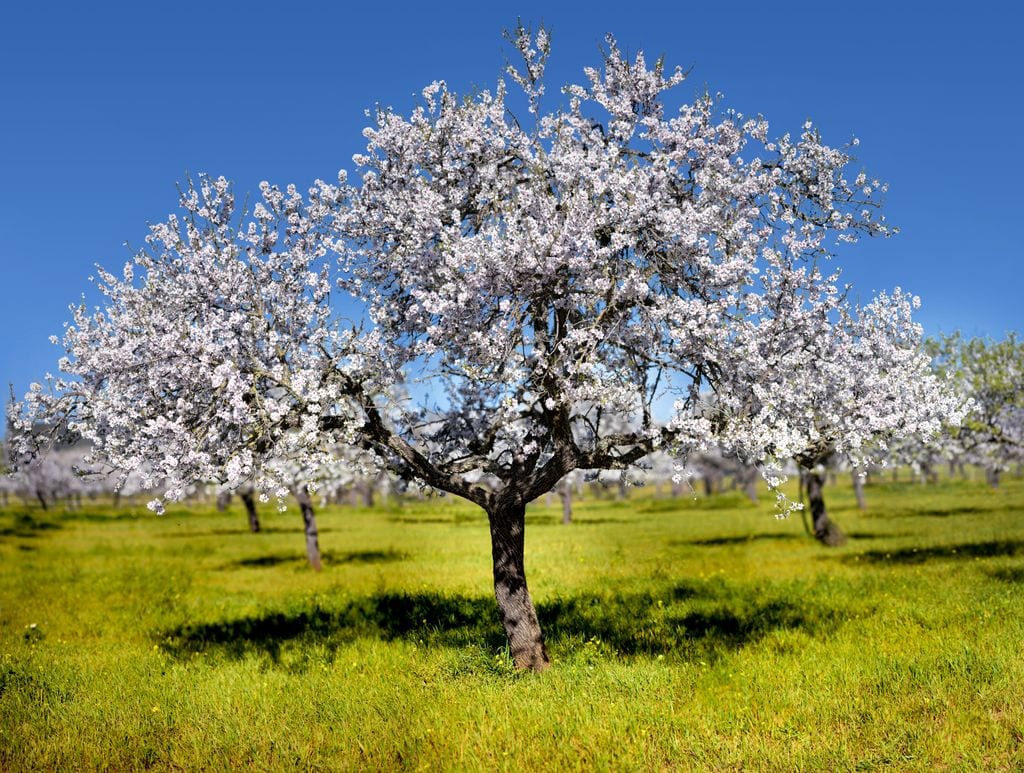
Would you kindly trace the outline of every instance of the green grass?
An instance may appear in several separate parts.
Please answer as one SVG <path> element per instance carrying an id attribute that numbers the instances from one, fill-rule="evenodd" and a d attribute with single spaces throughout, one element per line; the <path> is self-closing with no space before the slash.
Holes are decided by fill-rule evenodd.
<path id="1" fill-rule="evenodd" d="M 299 514 L 264 512 L 264 534 L 249 534 L 242 511 L 173 510 L 160 519 L 140 507 L 53 513 L 12 506 L 0 514 L 0 769 L 494 769 L 1024 770 L 1024 480 L 1008 478 L 996 492 L 975 481 L 869 486 L 869 510 L 857 511 L 847 485 L 826 489 L 831 513 L 851 538 L 847 547 L 829 551 L 805 537 L 800 517 L 777 521 L 768 502 L 755 508 L 733 493 L 709 499 L 656 499 L 638 490 L 629 501 L 592 500 L 576 505 L 576 523 L 562 527 L 558 505 L 528 511 L 527 570 L 555 667 L 541 676 L 516 673 L 510 665 L 491 593 L 489 543 L 483 514 L 451 498 L 371 509 L 332 508 L 319 513 L 326 569 L 317 575 L 305 566 Z"/>

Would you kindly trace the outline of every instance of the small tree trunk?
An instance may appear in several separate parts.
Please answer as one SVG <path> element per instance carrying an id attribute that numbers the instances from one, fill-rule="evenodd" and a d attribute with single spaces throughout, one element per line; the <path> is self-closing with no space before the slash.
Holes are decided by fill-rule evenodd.
<path id="1" fill-rule="evenodd" d="M 375 491 L 373 483 L 371 482 L 365 484 L 362 493 L 362 503 L 364 507 L 371 508 L 375 506 Z"/>
<path id="2" fill-rule="evenodd" d="M 307 558 L 312 568 L 317 571 L 321 570 L 321 559 L 318 541 L 318 531 L 313 504 L 306 485 L 303 485 L 296 490 L 295 495 L 300 507 L 303 519 L 306 543 Z"/>
<path id="3" fill-rule="evenodd" d="M 40 504 L 43 511 L 49 510 L 47 501 L 42 491 L 38 488 L 34 490 L 36 497 Z"/>
<path id="4" fill-rule="evenodd" d="M 759 500 L 758 489 L 758 480 L 760 476 L 758 470 L 752 467 L 743 472 L 743 492 L 753 504 L 758 504 Z"/>
<path id="5" fill-rule="evenodd" d="M 562 524 L 570 524 L 572 520 L 572 486 L 564 482 L 559 488 L 558 493 L 561 500 L 562 508 Z"/>
<path id="6" fill-rule="evenodd" d="M 811 512 L 814 535 L 821 543 L 827 546 L 834 547 L 845 544 L 846 539 L 839 527 L 829 518 L 826 510 L 822 492 L 825 482 L 823 476 L 811 470 L 806 477 L 806 488 Z"/>
<path id="7" fill-rule="evenodd" d="M 986 480 L 992 488 L 998 488 L 1000 483 L 1000 470 L 997 468 L 986 468 Z"/>
<path id="8" fill-rule="evenodd" d="M 216 502 L 216 508 L 218 512 L 224 512 L 230 503 L 232 495 L 230 491 L 222 491 L 217 495 Z"/>
<path id="9" fill-rule="evenodd" d="M 549 667 L 550 663 L 544 644 L 536 612 L 527 587 L 524 564 L 525 504 L 499 500 L 488 512 L 491 540 L 495 595 L 503 625 L 508 638 L 511 654 L 517 668 L 539 672 Z"/>
<path id="10" fill-rule="evenodd" d="M 252 491 L 240 492 L 239 495 L 243 502 L 245 507 L 251 532 L 256 533 L 260 532 L 260 523 L 256 507 L 254 492 Z"/>
<path id="11" fill-rule="evenodd" d="M 712 478 L 706 474 L 702 476 L 702 480 L 705 496 L 709 497 L 713 495 L 714 491 L 714 484 Z"/>
<path id="12" fill-rule="evenodd" d="M 864 479 L 860 473 L 855 469 L 852 473 L 852 480 L 853 488 L 858 508 L 862 510 L 867 508 L 864 491 Z"/>
<path id="13" fill-rule="evenodd" d="M 618 498 L 620 500 L 624 500 L 628 498 L 629 494 L 629 487 L 625 477 L 621 472 L 617 482 Z"/>

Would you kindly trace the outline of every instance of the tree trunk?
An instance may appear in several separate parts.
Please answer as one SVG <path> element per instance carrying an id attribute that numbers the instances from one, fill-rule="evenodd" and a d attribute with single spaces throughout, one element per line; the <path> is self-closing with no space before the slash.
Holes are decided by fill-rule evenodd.
<path id="1" fill-rule="evenodd" d="M 753 504 L 758 504 L 759 500 L 758 489 L 758 483 L 760 476 L 756 466 L 742 472 L 743 478 L 743 492 Z"/>
<path id="2" fill-rule="evenodd" d="M 225 512 L 231 500 L 232 496 L 231 491 L 221 491 L 216 498 L 216 508 L 218 512 Z"/>
<path id="3" fill-rule="evenodd" d="M 561 499 L 562 509 L 562 524 L 570 524 L 572 520 L 572 488 L 568 483 L 564 483 L 559 486 L 558 494 Z"/>
<path id="4" fill-rule="evenodd" d="M 997 468 L 986 468 L 986 480 L 992 488 L 998 488 L 1000 483 L 1000 470 Z"/>
<path id="5" fill-rule="evenodd" d="M 834 547 L 845 544 L 846 539 L 839 527 L 828 517 L 823 497 L 822 490 L 825 484 L 823 476 L 811 470 L 806 477 L 806 488 L 811 512 L 814 535 L 821 543 L 827 546 Z"/>
<path id="6" fill-rule="evenodd" d="M 375 492 L 373 483 L 368 483 L 364 485 L 362 493 L 362 503 L 364 507 L 371 508 L 375 506 Z"/>
<path id="7" fill-rule="evenodd" d="M 512 657 L 517 668 L 539 672 L 549 667 L 550 663 L 544 644 L 536 612 L 527 587 L 524 564 L 525 504 L 517 502 L 499 501 L 488 512 L 491 539 L 495 595 L 503 625 L 507 635 Z"/>
<path id="8" fill-rule="evenodd" d="M 307 558 L 312 568 L 317 571 L 321 570 L 321 559 L 318 541 L 318 531 L 313 504 L 307 486 L 303 485 L 296 490 L 295 495 L 300 507 L 303 519 L 306 543 Z"/>
<path id="9" fill-rule="evenodd" d="M 710 475 L 704 473 L 702 480 L 705 496 L 709 497 L 713 495 L 715 491 L 714 481 Z"/>
<path id="10" fill-rule="evenodd" d="M 43 511 L 49 510 L 47 501 L 42 491 L 38 487 L 35 491 L 36 497 L 40 504 Z"/>
<path id="11" fill-rule="evenodd" d="M 864 511 L 867 507 L 864 492 L 864 478 L 856 469 L 852 473 L 852 480 L 853 488 L 858 508 Z"/>
<path id="12" fill-rule="evenodd" d="M 239 495 L 244 504 L 246 511 L 251 532 L 256 533 L 260 532 L 260 523 L 256 508 L 254 492 L 249 491 L 239 493 Z"/>

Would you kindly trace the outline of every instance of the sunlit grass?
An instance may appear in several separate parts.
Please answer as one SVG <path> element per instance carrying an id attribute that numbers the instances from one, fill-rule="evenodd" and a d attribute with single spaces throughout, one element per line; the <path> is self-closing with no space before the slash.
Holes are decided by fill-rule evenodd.
<path id="1" fill-rule="evenodd" d="M 450 497 L 374 508 L 330 508 L 319 513 L 325 571 L 307 569 L 298 511 L 263 512 L 264 533 L 250 534 L 240 506 L 224 514 L 201 508 L 155 517 L 141 506 L 48 513 L 15 505 L 0 514 L 0 769 L 384 768 L 511 769 L 1021 769 L 1024 764 L 1024 481 L 1008 477 L 998 491 L 979 483 L 879 484 L 867 489 L 869 510 L 859 511 L 843 481 L 826 491 L 831 513 L 851 538 L 846 548 L 828 550 L 806 538 L 799 516 L 779 522 L 768 503 L 753 507 L 735 492 L 704 498 L 658 499 L 639 489 L 629 500 L 591 499 L 577 505 L 574 524 L 562 527 L 559 504 L 539 502 L 528 512 L 527 569 L 555 667 L 539 678 L 511 668 L 490 590 L 490 552 L 484 514 Z"/>

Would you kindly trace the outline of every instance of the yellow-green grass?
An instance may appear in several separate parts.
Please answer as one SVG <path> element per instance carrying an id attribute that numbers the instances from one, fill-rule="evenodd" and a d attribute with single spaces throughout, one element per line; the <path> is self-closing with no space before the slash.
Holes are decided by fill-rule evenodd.
<path id="1" fill-rule="evenodd" d="M 806 537 L 799 516 L 776 521 L 770 501 L 755 507 L 733 493 L 705 498 L 659 499 L 640 489 L 626 502 L 594 498 L 577 504 L 574 524 L 561 526 L 559 505 L 539 502 L 528 512 L 527 569 L 555 666 L 542 676 L 513 672 L 490 590 L 490 551 L 483 513 L 450 497 L 375 508 L 329 508 L 319 513 L 326 568 L 318 575 L 304 565 L 300 515 L 264 509 L 264 534 L 249 534 L 240 506 L 221 514 L 201 507 L 156 517 L 140 507 L 51 512 L 11 505 L 0 517 L 0 769 L 310 769 L 595 770 L 665 769 L 842 770 L 1024 770 L 1024 480 L 1008 477 L 997 491 L 975 481 L 868 486 L 868 511 L 857 511 L 847 484 L 826 491 L 833 516 L 851 537 L 847 547 L 827 550 Z"/>

